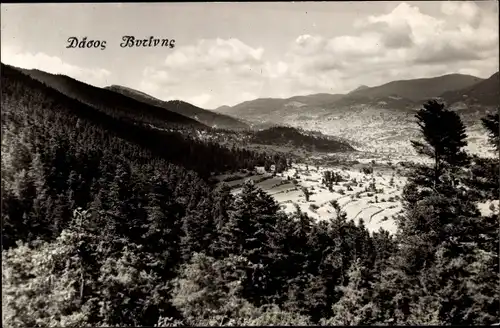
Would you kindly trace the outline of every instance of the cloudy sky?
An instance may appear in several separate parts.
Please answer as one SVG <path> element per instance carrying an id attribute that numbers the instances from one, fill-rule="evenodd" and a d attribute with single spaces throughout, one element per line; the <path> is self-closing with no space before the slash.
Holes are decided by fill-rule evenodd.
<path id="1" fill-rule="evenodd" d="M 19 67 L 36 68 L 54 73 L 62 73 L 98 86 L 120 84 L 143 91 L 164 100 L 181 99 L 209 109 L 262 97 L 286 97 L 316 93 L 345 93 L 361 85 L 373 86 L 394 80 L 436 76 L 451 73 L 464 73 L 486 78 L 499 70 L 499 43 L 498 1 L 468 2 L 390 2 L 217 3 L 93 4 L 1 4 L 1 62 Z M 142 39 L 151 37 L 175 39 L 175 48 L 123 48 L 119 46 L 123 35 L 132 35 Z M 107 49 L 65 49 L 70 36 L 107 41 Z"/>

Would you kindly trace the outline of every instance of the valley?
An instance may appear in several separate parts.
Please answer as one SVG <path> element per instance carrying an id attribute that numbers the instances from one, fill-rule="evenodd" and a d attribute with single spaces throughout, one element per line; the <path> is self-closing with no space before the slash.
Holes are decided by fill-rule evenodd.
<path id="1" fill-rule="evenodd" d="M 500 326 L 500 102 L 498 1 L 370 1 L 217 3 L 152 3 L 2 4 L 0 83 L 1 167 L 2 327 L 187 327 Z M 105 43 L 122 38 L 123 43 Z"/>
<path id="2" fill-rule="evenodd" d="M 227 184 L 236 196 L 246 180 L 251 180 L 274 199 L 286 214 L 299 210 L 317 221 L 330 219 L 336 212 L 331 202 L 336 201 L 348 219 L 358 224 L 361 218 L 369 232 L 377 232 L 381 228 L 393 234 L 397 231 L 394 216 L 401 213 L 401 194 L 406 182 L 405 163 L 432 163 L 414 151 L 410 141 L 420 136 L 414 115 L 419 107 L 417 99 L 437 89 L 456 98 L 456 88 L 467 88 L 466 91 L 477 96 L 482 88 L 492 92 L 489 81 L 467 76 L 457 75 L 410 81 L 398 81 L 374 88 L 363 86 L 346 95 L 319 94 L 308 96 L 298 96 L 287 99 L 259 99 L 232 107 L 226 106 L 217 109 L 227 114 L 206 110 L 181 101 L 162 101 L 137 90 L 115 85 L 102 89 L 87 85 L 68 77 L 35 70 L 19 70 L 24 74 L 42 82 L 66 96 L 114 117 L 139 122 L 147 129 L 142 132 L 155 138 L 165 133 L 182 141 L 187 148 L 194 141 L 260 154 L 261 160 L 270 159 L 267 169 L 260 166 L 229 170 L 222 174 L 223 168 L 210 173 L 215 180 Z M 467 107 L 461 102 L 453 105 L 468 125 L 467 152 L 492 159 L 495 155 L 479 120 L 491 107 Z M 341 180 L 330 190 L 322 183 L 323 175 L 327 170 L 341 175 Z M 153 147 L 166 155 L 159 142 Z M 238 113 L 245 120 L 238 120 L 229 114 Z M 293 163 L 290 167 L 281 158 L 286 158 Z M 396 95 L 395 91 L 402 93 L 406 98 Z"/>
<path id="3" fill-rule="evenodd" d="M 11 326 L 33 326 L 37 323 L 23 315 L 35 308 L 53 309 L 64 319 L 57 321 L 42 311 L 34 320 L 59 325 L 161 325 L 171 318 L 209 326 L 215 322 L 202 316 L 180 313 L 170 303 L 183 310 L 191 299 L 204 301 L 192 307 L 204 312 L 205 304 L 242 303 L 252 313 L 221 314 L 243 324 L 259 322 L 284 324 L 289 321 L 269 318 L 269 313 L 293 313 L 296 303 L 317 297 L 321 300 L 305 304 L 302 316 L 295 323 L 320 323 L 335 314 L 329 304 L 342 304 L 349 294 L 337 294 L 337 289 L 367 268 L 368 278 L 383 291 L 389 284 L 378 277 L 394 271 L 393 260 L 405 255 L 405 267 L 424 256 L 433 244 L 421 244 L 421 235 L 442 245 L 462 237 L 468 246 L 471 235 L 484 254 L 492 254 L 498 232 L 498 164 L 493 147 L 497 142 L 498 116 L 485 116 L 492 107 L 460 104 L 450 112 L 437 102 L 417 104 L 395 95 L 373 99 L 321 94 L 295 97 L 291 100 L 272 100 L 278 108 L 267 107 L 266 100 L 259 101 L 261 113 L 241 115 L 216 113 L 178 100 L 165 102 L 135 90 L 117 86 L 100 88 L 63 76 L 2 65 L 2 179 L 3 259 L 6 263 L 7 321 L 23 323 Z M 436 171 L 432 148 L 428 146 L 425 157 L 416 153 L 410 141 L 423 137 L 414 114 L 423 106 L 441 114 L 439 127 L 461 142 L 458 148 L 449 142 L 438 163 L 446 168 Z M 453 155 L 466 141 L 471 164 Z M 428 133 L 442 144 L 446 141 L 436 129 Z M 60 298 L 61 291 L 70 294 L 71 308 Z M 53 279 L 55 294 L 47 286 L 46 277 Z M 354 284 L 349 290 L 356 293 L 364 288 Z M 215 290 L 214 298 L 198 291 Z M 383 302 L 369 295 L 367 302 Z M 166 283 L 177 287 L 166 292 Z M 406 284 L 412 277 L 402 276 Z M 371 88 L 359 88 L 355 94 Z M 268 286 L 279 285 L 278 291 Z"/>
<path id="4" fill-rule="evenodd" d="M 405 156 L 405 162 L 396 160 L 402 160 L 402 156 L 392 156 L 361 152 L 347 155 L 334 155 L 336 163 L 328 164 L 327 156 L 319 156 L 313 160 L 302 158 L 310 164 L 298 163 L 293 165 L 286 171 L 274 174 L 272 169 L 268 172 L 262 167 L 258 167 L 254 170 L 245 170 L 241 172 L 224 174 L 214 177 L 220 184 L 224 183 L 230 187 L 233 194 L 237 195 L 241 190 L 242 185 L 249 180 L 253 181 L 254 185 L 272 196 L 278 203 L 285 213 L 294 213 L 297 209 L 318 221 L 331 219 L 336 214 L 331 202 L 336 200 L 349 219 L 358 225 L 361 218 L 368 231 L 372 233 L 377 232 L 381 229 L 393 234 L 398 230 L 393 217 L 402 213 L 401 198 L 403 189 L 407 182 L 406 173 L 412 163 L 430 163 L 430 161 L 419 156 Z M 327 171 L 339 173 L 343 180 L 333 186 L 331 192 L 322 182 L 323 174 Z M 476 204 L 483 215 L 490 215 L 496 211 L 490 208 L 492 203 L 498 208 L 499 204 L 498 199 Z M 491 158 L 495 154 L 490 151 L 489 154 Z M 308 197 L 304 193 L 309 193 Z"/>
<path id="5" fill-rule="evenodd" d="M 493 159 L 497 156 L 480 121 L 481 117 L 496 110 L 493 105 L 498 104 L 498 89 L 491 88 L 499 78 L 497 73 L 487 80 L 457 74 L 431 79 L 420 79 L 408 81 L 397 81 L 373 88 L 363 86 L 346 95 L 315 95 L 295 97 L 287 99 L 261 99 L 245 102 L 232 108 L 227 106 L 217 109 L 229 115 L 236 113 L 257 125 L 279 124 L 311 131 L 319 131 L 325 135 L 345 139 L 356 151 L 330 154 L 333 163 L 328 164 L 328 155 L 315 153 L 299 153 L 299 164 L 294 164 L 285 172 L 274 174 L 260 170 L 242 175 L 221 176 L 236 194 L 246 179 L 254 180 L 256 186 L 267 192 L 279 203 L 282 210 L 291 214 L 298 210 L 319 221 L 328 219 L 336 214 L 331 202 L 336 200 L 349 219 L 358 224 L 361 218 L 369 231 L 373 233 L 381 228 L 393 234 L 397 231 L 394 216 L 402 212 L 400 199 L 406 179 L 402 162 L 431 164 L 429 160 L 417 154 L 411 144 L 411 140 L 419 139 L 420 133 L 414 115 L 423 103 L 419 99 L 436 97 L 447 102 L 463 118 L 467 128 L 467 153 Z M 328 170 L 338 172 L 346 180 L 337 184 L 330 192 L 321 182 L 323 173 Z M 490 202 L 477 204 L 483 215 L 491 215 Z M 369 174 L 363 173 L 362 168 L 376 162 L 380 164 Z M 304 188 L 310 194 L 306 198 Z"/>
<path id="6" fill-rule="evenodd" d="M 397 157 L 415 156 L 409 140 L 418 137 L 418 127 L 413 116 L 426 100 L 434 98 L 444 102 L 461 116 L 468 129 L 468 150 L 482 156 L 491 156 L 491 151 L 479 119 L 488 113 L 496 113 L 499 104 L 500 94 L 500 82 L 498 72 L 487 79 L 481 79 L 470 75 L 453 74 L 432 78 L 396 81 L 379 86 L 371 87 L 364 86 L 344 95 L 337 94 L 326 96 L 324 94 L 294 97 L 286 99 L 258 99 L 241 103 L 232 107 L 227 106 L 219 107 L 216 111 L 229 115 L 234 115 L 252 122 L 256 125 L 279 124 L 317 131 L 333 136 L 348 139 L 357 150 L 375 152 Z"/>
<path id="7" fill-rule="evenodd" d="M 396 231 L 393 215 L 400 214 L 402 189 L 406 183 L 404 163 L 432 163 L 414 151 L 410 141 L 420 136 L 414 115 L 421 104 L 417 101 L 420 97 L 432 95 L 432 90 L 443 93 L 445 98 L 454 100 L 461 89 L 473 95 L 474 103 L 454 102 L 452 106 L 467 123 L 468 143 L 466 148 L 469 153 L 488 158 L 496 157 L 479 119 L 492 110 L 491 106 L 476 106 L 483 95 L 487 96 L 486 104 L 491 105 L 492 82 L 470 76 L 456 75 L 407 81 L 396 81 L 377 87 L 362 86 L 345 95 L 318 94 L 287 99 L 259 99 L 232 107 L 224 106 L 215 111 L 206 110 L 181 101 L 163 101 L 131 88 L 115 85 L 100 89 L 61 75 L 55 75 L 37 70 L 18 70 L 23 74 L 44 83 L 54 95 L 59 91 L 61 99 L 70 98 L 77 100 L 79 106 L 93 106 L 93 110 L 85 110 L 85 116 L 94 111 L 107 114 L 118 119 L 131 120 L 146 128 L 141 134 L 154 136 L 155 141 L 162 133 L 182 142 L 187 149 L 194 142 L 233 149 L 261 154 L 257 163 L 268 160 L 273 170 L 259 166 L 222 173 L 224 165 L 213 173 L 203 169 L 203 174 L 225 182 L 236 195 L 247 178 L 254 181 L 256 185 L 274 198 L 285 213 L 292 213 L 298 209 L 316 220 L 325 220 L 335 214 L 331 201 L 337 201 L 349 220 L 358 223 L 361 218 L 370 232 L 375 232 L 382 228 L 392 233 Z M 322 176 L 328 170 L 342 175 L 342 180 L 330 191 L 322 182 Z M 165 156 L 174 158 L 158 142 L 149 144 L 142 138 L 141 143 Z M 5 66 L 6 71 L 13 73 L 16 69 Z M 286 166 L 284 158 L 293 163 L 291 167 Z M 362 172 L 369 167 L 373 172 Z M 230 115 L 238 114 L 241 120 Z M 498 73 L 491 78 L 498 79 Z"/>

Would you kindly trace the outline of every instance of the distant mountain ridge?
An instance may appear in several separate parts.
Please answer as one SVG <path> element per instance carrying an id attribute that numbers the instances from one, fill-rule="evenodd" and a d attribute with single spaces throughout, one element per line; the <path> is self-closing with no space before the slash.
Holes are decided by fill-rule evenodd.
<path id="1" fill-rule="evenodd" d="M 244 102 L 231 107 L 227 106 L 221 106 L 215 110 L 228 115 L 233 115 L 257 123 L 265 123 L 267 116 L 271 114 L 277 120 L 267 120 L 268 122 L 283 123 L 279 120 L 289 115 L 300 115 L 308 110 L 313 109 L 321 110 L 324 106 L 335 102 L 343 98 L 343 95 L 337 94 L 331 94 L 322 93 L 313 95 L 299 96 L 295 96 L 287 99 L 277 98 L 261 98 Z"/>
<path id="2" fill-rule="evenodd" d="M 405 142 L 414 137 L 416 129 L 413 121 L 415 112 L 428 98 L 436 98 L 444 102 L 454 110 L 459 110 L 461 116 L 469 127 L 480 128 L 479 119 L 500 105 L 500 83 L 498 71 L 486 80 L 467 75 L 453 74 L 435 78 L 395 81 L 373 87 L 361 86 L 347 94 L 333 94 L 323 93 L 287 98 L 264 98 L 247 101 L 231 107 L 223 105 L 214 111 L 206 110 L 180 100 L 163 101 L 140 91 L 117 85 L 101 88 L 93 86 L 64 75 L 52 74 L 38 70 L 22 69 L 2 64 L 2 69 L 9 68 L 40 82 L 62 94 L 96 110 L 89 115 L 100 117 L 96 111 L 116 119 L 132 122 L 138 122 L 155 129 L 168 130 L 175 128 L 187 129 L 191 131 L 213 127 L 227 129 L 219 132 L 252 130 L 257 131 L 274 127 L 278 125 L 319 131 L 326 135 L 347 140 L 359 149 L 390 148 L 398 152 L 409 147 Z M 272 143 L 283 144 L 284 140 L 271 135 Z"/>
<path id="3" fill-rule="evenodd" d="M 258 123 L 272 122 L 276 123 L 285 119 L 300 120 L 310 120 L 326 114 L 333 113 L 358 106 L 405 110 L 413 110 L 420 106 L 425 101 L 429 99 L 443 96 L 451 101 L 461 101 L 463 97 L 457 97 L 455 93 L 464 90 L 471 92 L 474 88 L 485 89 L 481 85 L 482 81 L 488 85 L 493 84 L 484 79 L 469 75 L 459 74 L 449 74 L 432 78 L 424 78 L 394 81 L 373 87 L 362 85 L 346 94 L 319 94 L 304 96 L 297 96 L 285 99 L 277 98 L 261 98 L 241 103 L 234 106 L 222 106 L 215 110 L 226 114 L 233 115 Z M 496 104 L 495 92 L 491 89 L 488 93 L 491 99 L 485 103 Z M 480 93 L 479 98 L 484 94 Z"/>
<path id="4" fill-rule="evenodd" d="M 112 85 L 104 88 L 151 105 L 167 109 L 168 110 L 188 117 L 196 120 L 208 126 L 212 127 L 238 130 L 251 128 L 246 123 L 242 122 L 235 118 L 212 111 L 201 108 L 180 100 L 164 101 L 137 90 L 119 85 Z"/>
<path id="5" fill-rule="evenodd" d="M 96 87 L 77 80 L 65 75 L 57 74 L 53 74 L 43 71 L 35 69 L 24 69 L 11 67 L 35 79 L 69 97 L 77 100 L 85 104 L 93 107 L 107 114 L 117 118 L 125 118 L 152 124 L 159 127 L 170 125 L 196 127 L 198 128 L 205 127 L 205 125 L 188 117 L 163 108 L 142 102 L 107 89 Z"/>
<path id="6" fill-rule="evenodd" d="M 379 86 L 357 89 L 350 93 L 349 96 L 359 96 L 372 98 L 394 96 L 405 98 L 414 101 L 424 101 L 430 98 L 441 95 L 443 93 L 449 91 L 462 89 L 473 85 L 484 80 L 482 79 L 471 75 L 455 74 L 450 74 L 432 78 L 425 78 L 393 81 Z"/>
<path id="7" fill-rule="evenodd" d="M 285 99 L 262 98 L 244 102 L 231 107 L 224 106 L 219 108 L 221 112 L 238 117 L 259 127 L 271 126 L 277 124 L 303 128 L 303 129 L 320 131 L 325 134 L 345 138 L 368 149 L 379 149 L 384 152 L 407 153 L 411 146 L 408 141 L 417 135 L 414 120 L 415 111 L 422 107 L 423 103 L 427 100 L 436 98 L 447 103 L 453 109 L 458 109 L 466 124 L 476 130 L 481 129 L 478 125 L 480 118 L 500 104 L 498 72 L 487 79 L 461 74 L 450 74 L 433 78 L 395 81 L 373 87 L 361 86 L 345 95 L 331 95 L 325 94 L 293 97 Z"/>

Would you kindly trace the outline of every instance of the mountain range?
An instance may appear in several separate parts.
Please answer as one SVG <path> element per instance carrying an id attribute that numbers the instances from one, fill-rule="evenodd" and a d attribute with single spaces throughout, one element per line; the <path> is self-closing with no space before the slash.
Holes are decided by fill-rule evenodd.
<path id="1" fill-rule="evenodd" d="M 110 90 L 93 86 L 64 75 L 48 73 L 44 71 L 33 69 L 34 70 L 18 69 L 24 74 L 38 81 L 70 98 L 75 99 L 84 104 L 95 108 L 104 113 L 116 118 L 141 121 L 159 127 L 165 127 L 165 124 L 179 126 L 190 126 L 200 128 L 204 126 L 203 124 L 186 116 L 141 102 Z"/>
<path id="2" fill-rule="evenodd" d="M 450 90 L 460 90 L 483 81 L 483 79 L 469 75 L 457 74 L 451 74 L 432 78 L 393 81 L 376 87 L 366 87 L 359 88 L 350 93 L 348 97 L 363 97 L 374 98 L 391 96 L 404 98 L 412 101 L 419 102 L 424 101 L 430 98 L 438 96 Z"/>
<path id="3" fill-rule="evenodd" d="M 486 80 L 474 76 L 461 74 L 452 74 L 431 78 L 394 81 L 379 86 L 369 87 L 363 85 L 346 94 L 316 94 L 305 96 L 297 96 L 285 99 L 277 98 L 261 98 L 241 103 L 234 106 L 221 106 L 215 111 L 260 123 L 271 122 L 282 122 L 284 118 L 291 118 L 298 121 L 307 120 L 318 114 L 325 114 L 338 112 L 348 107 L 364 106 L 400 110 L 414 110 L 427 100 L 433 98 L 439 98 L 451 105 L 461 102 L 466 101 L 468 105 L 491 106 L 498 105 L 500 101 L 499 95 L 498 72 Z M 470 98 L 466 97 L 470 94 Z"/>
<path id="4" fill-rule="evenodd" d="M 23 69 L 1 64 L 2 80 L 6 86 L 5 90 L 6 104 L 18 103 L 24 97 L 33 97 L 31 106 L 56 109 L 61 112 L 70 112 L 125 139 L 161 154 L 165 157 L 177 155 L 168 155 L 175 147 L 194 148 L 207 143 L 216 149 L 223 147 L 230 149 L 245 148 L 244 152 L 255 146 L 264 145 L 271 145 L 279 148 L 290 147 L 300 150 L 327 152 L 348 152 L 354 150 L 346 140 L 317 134 L 311 134 L 307 131 L 292 128 L 272 129 L 257 131 L 250 129 L 248 125 L 234 118 L 203 109 L 179 100 L 163 101 L 136 90 L 121 86 L 114 85 L 103 88 L 92 86 L 64 75 L 52 74 L 38 70 Z M 14 106 L 23 112 L 23 106 Z M 216 161 L 225 161 L 222 157 Z M 287 136 L 281 136 L 285 131 Z"/>
<path id="5" fill-rule="evenodd" d="M 437 99 L 447 104 L 450 108 L 459 110 L 462 117 L 474 135 L 479 128 L 479 119 L 500 105 L 500 88 L 498 71 L 486 80 L 474 76 L 461 74 L 452 74 L 431 78 L 395 81 L 373 87 L 361 86 L 346 94 L 318 94 L 281 99 L 273 98 L 263 98 L 244 102 L 231 107 L 223 105 L 215 110 L 251 122 L 257 127 L 278 124 L 320 131 L 326 134 L 348 139 L 357 144 L 363 145 L 368 149 L 377 149 L 389 152 L 406 153 L 410 147 L 408 140 L 416 136 L 418 131 L 414 119 L 415 111 L 420 108 L 424 102 L 430 99 Z"/>
<path id="6" fill-rule="evenodd" d="M 318 131 L 328 135 L 350 141 L 357 146 L 362 145 L 368 149 L 375 148 L 390 151 L 405 152 L 408 147 L 408 140 L 416 135 L 417 131 L 414 119 L 415 112 L 427 99 L 436 98 L 444 102 L 454 109 L 458 110 L 466 123 L 476 129 L 480 118 L 500 104 L 500 85 L 498 72 L 487 79 L 461 74 L 452 74 L 431 78 L 395 81 L 373 87 L 362 85 L 346 94 L 332 94 L 324 93 L 286 98 L 261 98 L 241 103 L 234 106 L 222 106 L 214 110 L 207 110 L 180 100 L 164 101 L 137 90 L 125 86 L 113 85 L 103 88 L 93 86 L 64 75 L 52 74 L 36 69 L 29 70 L 11 67 L 56 90 L 64 95 L 116 118 L 145 123 L 157 129 L 164 129 L 168 127 L 185 127 L 197 130 L 215 128 L 237 131 L 248 131 L 252 128 L 259 130 L 279 125 Z"/>

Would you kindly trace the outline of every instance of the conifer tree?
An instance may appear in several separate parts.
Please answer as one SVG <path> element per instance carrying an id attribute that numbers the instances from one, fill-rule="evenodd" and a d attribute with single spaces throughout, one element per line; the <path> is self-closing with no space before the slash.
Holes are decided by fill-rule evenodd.
<path id="1" fill-rule="evenodd" d="M 417 153 L 428 157 L 433 160 L 433 166 L 428 172 L 432 173 L 431 179 L 424 179 L 424 181 L 428 181 L 429 185 L 435 188 L 440 184 L 440 179 L 445 171 L 463 166 L 468 162 L 468 157 L 463 149 L 467 144 L 466 140 L 467 136 L 465 126 L 457 113 L 445 108 L 445 106 L 432 99 L 424 104 L 423 108 L 418 111 L 416 115 L 418 125 L 424 141 L 412 141 L 412 144 Z"/>
<path id="2" fill-rule="evenodd" d="M 500 135 L 499 137 L 500 132 L 499 117 L 500 116 L 498 112 L 500 109 L 500 107 L 495 114 L 489 114 L 485 117 L 481 119 L 481 122 L 484 128 L 487 130 L 489 138 L 490 143 L 494 146 L 497 151 L 500 149 Z"/>
<path id="3" fill-rule="evenodd" d="M 248 302 L 242 298 L 242 288 L 246 275 L 247 259 L 241 256 L 232 255 L 224 259 L 217 260 L 202 253 L 195 253 L 189 262 L 182 265 L 179 276 L 173 282 L 173 303 L 182 313 L 186 321 L 193 325 L 220 325 L 244 315 L 246 311 L 251 311 L 253 307 Z"/>
<path id="4" fill-rule="evenodd" d="M 332 325 L 364 325 L 371 324 L 373 319 L 376 315 L 377 310 L 374 304 L 370 300 L 370 286 L 367 284 L 366 269 L 359 260 L 355 260 L 351 266 L 348 273 L 349 281 L 347 286 L 339 286 L 339 288 L 343 294 L 341 299 L 333 305 L 333 317 L 325 323 Z"/>

